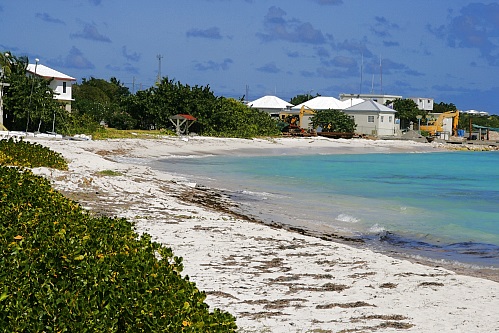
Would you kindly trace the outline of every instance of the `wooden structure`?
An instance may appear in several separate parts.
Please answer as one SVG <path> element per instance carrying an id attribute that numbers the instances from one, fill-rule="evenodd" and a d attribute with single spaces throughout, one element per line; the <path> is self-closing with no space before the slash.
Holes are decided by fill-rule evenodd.
<path id="1" fill-rule="evenodd" d="M 184 114 L 179 114 L 172 116 L 169 118 L 175 127 L 176 131 L 176 134 L 179 136 L 183 134 L 188 134 L 188 130 L 193 123 L 197 120 L 196 118 L 190 115 Z"/>

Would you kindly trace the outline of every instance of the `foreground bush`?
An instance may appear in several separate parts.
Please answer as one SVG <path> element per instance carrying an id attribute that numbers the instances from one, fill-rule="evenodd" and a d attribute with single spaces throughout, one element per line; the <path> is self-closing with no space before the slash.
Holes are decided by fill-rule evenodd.
<path id="1" fill-rule="evenodd" d="M 5 332 L 234 332 L 236 328 L 234 316 L 216 309 L 211 313 L 204 302 L 205 297 L 188 278 L 181 278 L 182 259 L 174 256 L 171 250 L 151 241 L 148 235 L 140 237 L 134 232 L 130 223 L 123 219 L 90 216 L 80 206 L 53 190 L 47 180 L 16 168 L 0 166 L 0 331 Z"/>
<path id="2" fill-rule="evenodd" d="M 32 168 L 39 167 L 46 167 L 64 170 L 68 168 L 67 163 L 60 154 L 53 151 L 46 147 L 36 143 L 27 142 L 10 138 L 7 140 L 0 140 L 0 164 L 6 165 L 21 166 Z"/>

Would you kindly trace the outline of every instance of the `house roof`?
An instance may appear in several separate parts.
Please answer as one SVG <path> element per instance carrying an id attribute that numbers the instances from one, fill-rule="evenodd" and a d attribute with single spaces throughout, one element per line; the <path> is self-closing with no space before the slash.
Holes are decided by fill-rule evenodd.
<path id="1" fill-rule="evenodd" d="M 52 78 L 60 80 L 72 81 L 76 81 L 76 79 L 72 77 L 53 69 L 41 64 L 28 64 L 27 69 L 27 71 L 38 76 L 40 76 L 46 78 Z M 35 72 L 36 69 L 36 74 Z"/>
<path id="2" fill-rule="evenodd" d="M 356 111 L 363 112 L 361 111 L 381 112 L 387 112 L 394 113 L 397 111 L 374 101 L 372 100 L 367 100 L 363 102 L 344 109 L 344 111 L 351 111 L 358 112 Z"/>
<path id="3" fill-rule="evenodd" d="M 291 104 L 275 96 L 264 96 L 260 98 L 251 102 L 247 102 L 247 106 L 254 108 L 273 109 L 285 109 L 294 105 L 292 104 Z"/>
<path id="4" fill-rule="evenodd" d="M 176 114 L 178 115 L 171 116 L 170 119 L 183 119 L 191 121 L 196 121 L 197 119 L 191 115 L 187 114 Z"/>
<path id="5" fill-rule="evenodd" d="M 345 109 L 341 101 L 333 97 L 318 96 L 314 98 L 298 105 L 292 108 L 295 109 L 301 109 L 302 105 L 312 109 L 317 110 L 326 110 L 330 109 L 339 110 Z"/>
<path id="6" fill-rule="evenodd" d="M 350 99 L 342 100 L 341 102 L 343 106 L 343 109 L 345 109 L 352 106 L 362 103 L 366 100 L 365 99 L 359 98 L 348 98 Z"/>

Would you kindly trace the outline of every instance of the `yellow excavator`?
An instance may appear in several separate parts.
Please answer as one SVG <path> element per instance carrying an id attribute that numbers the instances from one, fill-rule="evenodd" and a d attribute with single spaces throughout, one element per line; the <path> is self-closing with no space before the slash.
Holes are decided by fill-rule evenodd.
<path id="1" fill-rule="evenodd" d="M 447 121 L 445 120 L 451 118 L 452 123 L 451 125 L 452 131 L 451 136 L 457 136 L 457 130 L 459 119 L 459 111 L 455 111 L 448 111 L 440 114 L 435 118 L 428 118 L 428 122 L 427 125 L 421 125 L 420 130 L 428 132 L 431 136 L 435 136 L 439 133 L 445 132 L 444 126 Z"/>
<path id="2" fill-rule="evenodd" d="M 296 113 L 284 112 L 280 112 L 280 119 L 284 122 L 289 124 L 288 129 L 288 133 L 295 135 L 302 135 L 306 134 L 307 126 L 304 121 L 304 115 L 307 114 L 313 115 L 316 111 L 313 109 L 304 105 L 300 109 L 298 116 Z"/>
<path id="3" fill-rule="evenodd" d="M 301 128 L 306 129 L 304 126 L 305 125 L 303 119 L 304 121 L 304 115 L 307 114 L 313 115 L 317 112 L 315 110 L 305 105 L 303 105 L 300 109 L 299 115 L 299 119 L 300 123 L 299 123 Z"/>

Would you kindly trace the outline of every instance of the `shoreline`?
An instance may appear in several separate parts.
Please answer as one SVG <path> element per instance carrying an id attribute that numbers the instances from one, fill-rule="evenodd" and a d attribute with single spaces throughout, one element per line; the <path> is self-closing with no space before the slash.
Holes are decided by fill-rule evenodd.
<path id="1" fill-rule="evenodd" d="M 460 329 L 477 332 L 499 330 L 494 311 L 499 305 L 499 283 L 466 275 L 459 275 L 436 264 L 421 265 L 422 260 L 397 257 L 396 253 L 390 256 L 349 245 L 348 239 L 320 237 L 297 230 L 288 230 L 243 216 L 236 216 L 229 210 L 231 203 L 224 201 L 216 191 L 196 188 L 188 179 L 154 170 L 147 166 L 115 160 L 126 159 L 141 159 L 154 160 L 162 157 L 260 153 L 271 154 L 284 151 L 303 154 L 321 151 L 329 153 L 416 152 L 446 151 L 442 145 L 367 140 L 293 139 L 249 140 L 194 137 L 144 140 L 69 141 L 35 140 L 63 154 L 70 162 L 68 173 L 41 168 L 34 171 L 51 179 L 53 186 L 96 214 L 124 217 L 135 223 L 137 231 L 150 233 L 154 240 L 172 248 L 175 254 L 184 258 L 185 272 L 200 290 L 207 291 L 207 304 L 235 314 L 241 332 L 259 332 L 269 328 L 274 332 L 325 330 L 377 331 L 392 327 L 411 332 Z M 102 170 L 113 170 L 122 174 L 114 177 L 99 175 Z"/>
<path id="2" fill-rule="evenodd" d="M 440 259 L 433 258 L 418 254 L 414 254 L 414 251 L 405 251 L 401 248 L 394 245 L 385 245 L 379 244 L 375 250 L 371 245 L 372 240 L 368 240 L 364 237 L 351 234 L 334 231 L 310 229 L 305 226 L 295 225 L 272 221 L 270 222 L 266 221 L 240 210 L 238 205 L 225 195 L 224 190 L 204 186 L 200 187 L 196 186 L 189 195 L 180 196 L 183 200 L 196 205 L 200 205 L 213 210 L 229 214 L 239 219 L 263 225 L 269 227 L 316 238 L 326 241 L 333 242 L 338 242 L 350 246 L 375 252 L 381 254 L 400 259 L 406 260 L 431 267 L 441 267 L 452 271 L 459 274 L 486 279 L 499 283 L 499 269 L 495 267 L 490 267 Z"/>

